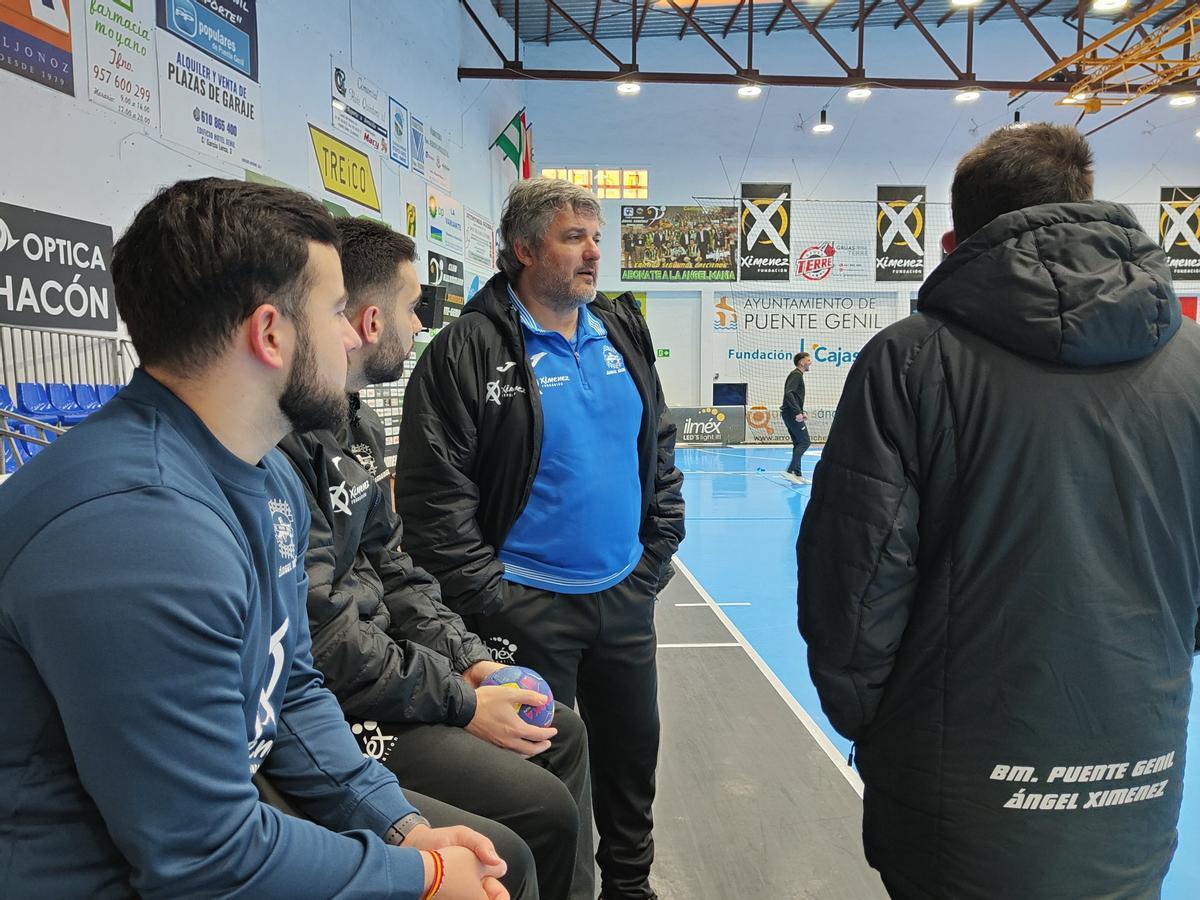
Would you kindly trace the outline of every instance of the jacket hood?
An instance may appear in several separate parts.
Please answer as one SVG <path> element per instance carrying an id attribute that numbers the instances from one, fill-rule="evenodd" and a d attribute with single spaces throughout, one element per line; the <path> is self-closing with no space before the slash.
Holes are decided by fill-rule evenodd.
<path id="1" fill-rule="evenodd" d="M 1144 232 L 1131 211 L 1122 205 L 1099 201 L 1040 205 L 1001 215 L 960 245 L 927 279 L 918 295 L 918 309 L 963 325 L 1013 351 L 1047 361 L 1075 366 L 1097 366 L 1142 359 L 1165 345 L 1180 327 L 1182 317 L 1164 252 Z"/>

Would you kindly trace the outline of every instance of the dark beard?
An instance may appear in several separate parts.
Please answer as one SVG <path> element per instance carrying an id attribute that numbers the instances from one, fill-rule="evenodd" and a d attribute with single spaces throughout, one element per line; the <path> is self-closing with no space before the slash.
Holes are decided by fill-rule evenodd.
<path id="1" fill-rule="evenodd" d="M 293 431 L 302 432 L 327 429 L 336 432 L 343 430 L 346 426 L 348 413 L 344 389 L 327 392 L 318 383 L 315 359 L 306 324 L 298 330 L 298 340 L 296 356 L 279 403 L 280 412 L 286 417 Z"/>
<path id="2" fill-rule="evenodd" d="M 398 381 L 403 374 L 406 355 L 403 350 L 402 341 L 393 322 L 386 320 L 377 350 L 374 355 L 363 363 L 363 377 L 368 385 L 387 384 Z"/>

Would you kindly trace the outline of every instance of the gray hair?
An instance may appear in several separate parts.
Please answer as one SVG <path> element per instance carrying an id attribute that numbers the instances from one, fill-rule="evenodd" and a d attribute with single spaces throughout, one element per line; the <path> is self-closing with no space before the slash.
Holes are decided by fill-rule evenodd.
<path id="1" fill-rule="evenodd" d="M 500 223 L 500 244 L 498 259 L 500 268 L 511 281 L 515 281 L 524 266 L 515 253 L 515 242 L 520 241 L 533 248 L 539 248 L 557 212 L 570 205 L 577 214 L 592 215 L 603 221 L 600 204 L 594 195 L 582 188 L 565 180 L 538 177 L 516 182 L 512 187 L 505 202 Z"/>

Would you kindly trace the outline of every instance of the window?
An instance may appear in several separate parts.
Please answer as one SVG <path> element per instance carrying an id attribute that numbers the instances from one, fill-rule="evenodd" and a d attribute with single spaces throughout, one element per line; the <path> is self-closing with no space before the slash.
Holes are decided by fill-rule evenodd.
<path id="1" fill-rule="evenodd" d="M 597 182 L 596 195 L 601 199 L 621 199 L 621 169 L 599 169 L 597 173 Z"/>
<path id="2" fill-rule="evenodd" d="M 648 169 L 593 168 L 545 168 L 541 170 L 542 177 L 562 179 L 577 185 L 593 193 L 600 199 L 648 199 Z"/>
<path id="3" fill-rule="evenodd" d="M 648 199 L 648 171 L 643 169 L 627 169 L 622 172 L 624 177 L 623 198 L 628 199 Z"/>

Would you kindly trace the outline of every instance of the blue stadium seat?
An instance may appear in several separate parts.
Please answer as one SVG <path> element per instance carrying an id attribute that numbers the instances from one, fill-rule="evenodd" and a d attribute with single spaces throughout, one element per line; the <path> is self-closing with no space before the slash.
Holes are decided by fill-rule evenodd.
<path id="1" fill-rule="evenodd" d="M 46 386 L 51 409 L 60 415 L 62 426 L 71 426 L 83 421 L 88 416 L 88 411 L 82 408 L 76 401 L 71 388 L 67 383 L 49 382 Z"/>
<path id="2" fill-rule="evenodd" d="M 49 424 L 59 424 L 60 417 L 50 404 L 44 385 L 36 382 L 17 382 L 17 411 L 27 416 Z"/>
<path id="3" fill-rule="evenodd" d="M 16 412 L 17 410 L 10 393 L 6 384 L 0 382 L 0 411 Z"/>
<path id="4" fill-rule="evenodd" d="M 86 419 L 88 412 L 77 403 L 70 387 L 66 383 L 51 382 L 46 385 L 51 408 L 60 415 L 63 426 L 71 426 L 79 423 Z"/>
<path id="5" fill-rule="evenodd" d="M 54 432 L 44 432 L 35 425 L 24 424 L 18 429 L 12 429 L 21 431 L 29 437 L 42 439 L 52 443 L 58 435 Z M 16 441 L 19 454 L 23 449 L 26 461 L 45 449 L 44 444 L 28 441 Z"/>
<path id="6" fill-rule="evenodd" d="M 100 403 L 105 404 L 115 396 L 119 391 L 122 386 L 109 384 L 99 384 L 97 387 L 97 392 Z"/>
<path id="7" fill-rule="evenodd" d="M 96 387 L 90 384 L 76 383 L 72 385 L 75 400 L 82 409 L 90 413 L 100 409 L 101 405 L 97 392 Z"/>

